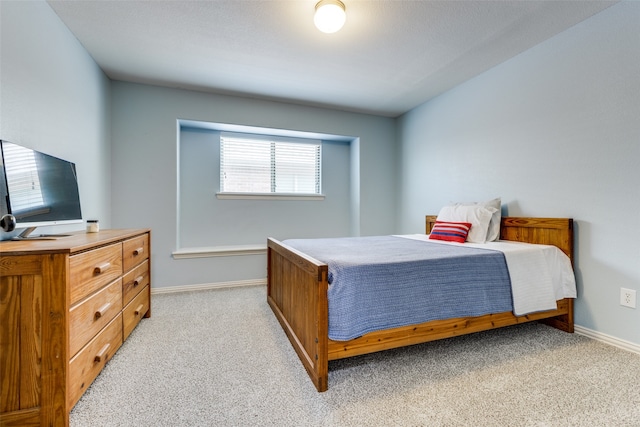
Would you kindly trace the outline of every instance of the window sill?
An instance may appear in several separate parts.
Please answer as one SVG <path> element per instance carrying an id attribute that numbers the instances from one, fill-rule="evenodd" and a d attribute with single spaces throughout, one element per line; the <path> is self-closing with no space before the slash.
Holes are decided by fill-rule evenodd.
<path id="1" fill-rule="evenodd" d="M 177 250 L 172 253 L 173 259 L 181 259 L 202 258 L 226 256 L 249 255 L 262 255 L 266 254 L 267 249 L 266 245 L 235 245 L 233 246 L 198 247 L 190 248 L 182 248 Z"/>
<path id="2" fill-rule="evenodd" d="M 224 193 L 216 193 L 216 198 L 224 200 L 299 200 L 325 200 L 325 194 L 302 194 L 280 193 L 230 193 L 226 192 Z"/>

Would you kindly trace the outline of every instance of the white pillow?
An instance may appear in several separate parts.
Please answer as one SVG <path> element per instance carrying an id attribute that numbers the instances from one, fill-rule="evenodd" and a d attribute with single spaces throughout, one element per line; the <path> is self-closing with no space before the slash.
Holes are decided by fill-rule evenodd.
<path id="1" fill-rule="evenodd" d="M 491 200 L 480 202 L 456 203 L 452 203 L 452 205 L 477 206 L 481 206 L 488 209 L 493 208 L 495 209 L 488 227 L 486 241 L 495 241 L 499 240 L 500 235 L 501 215 L 501 198 L 496 198 Z"/>
<path id="2" fill-rule="evenodd" d="M 472 224 L 471 228 L 466 241 L 474 243 L 485 243 L 487 239 L 488 228 L 493 214 L 496 210 L 495 208 L 488 208 L 478 205 L 465 205 L 458 204 L 450 206 L 446 206 L 441 209 L 436 220 L 442 221 L 463 222 L 467 222 Z"/>

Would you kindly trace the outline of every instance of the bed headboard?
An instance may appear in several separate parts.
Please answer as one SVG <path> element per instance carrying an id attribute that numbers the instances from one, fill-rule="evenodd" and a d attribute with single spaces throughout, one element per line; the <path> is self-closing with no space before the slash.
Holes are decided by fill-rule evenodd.
<path id="1" fill-rule="evenodd" d="M 559 248 L 573 261 L 573 219 L 569 218 L 546 218 L 524 217 L 502 217 L 501 224 L 500 239 L 530 243 L 553 245 Z M 437 216 L 433 215 L 426 215 L 426 233 L 429 234 L 436 220 Z"/>

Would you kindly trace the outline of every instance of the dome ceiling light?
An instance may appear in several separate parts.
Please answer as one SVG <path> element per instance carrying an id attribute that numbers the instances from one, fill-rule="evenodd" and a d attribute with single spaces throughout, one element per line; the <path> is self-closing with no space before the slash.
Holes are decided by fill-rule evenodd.
<path id="1" fill-rule="evenodd" d="M 319 30 L 325 33 L 334 33 L 340 30 L 343 26 L 346 20 L 345 4 L 338 0 L 321 0 L 316 5 L 316 10 L 314 18 L 314 23 Z"/>

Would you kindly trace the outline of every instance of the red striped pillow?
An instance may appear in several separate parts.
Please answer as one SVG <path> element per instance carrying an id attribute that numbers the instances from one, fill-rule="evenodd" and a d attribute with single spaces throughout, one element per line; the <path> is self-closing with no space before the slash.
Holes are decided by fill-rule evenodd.
<path id="1" fill-rule="evenodd" d="M 436 221 L 428 238 L 432 239 L 464 243 L 471 228 L 472 224 L 465 222 L 456 222 Z"/>

